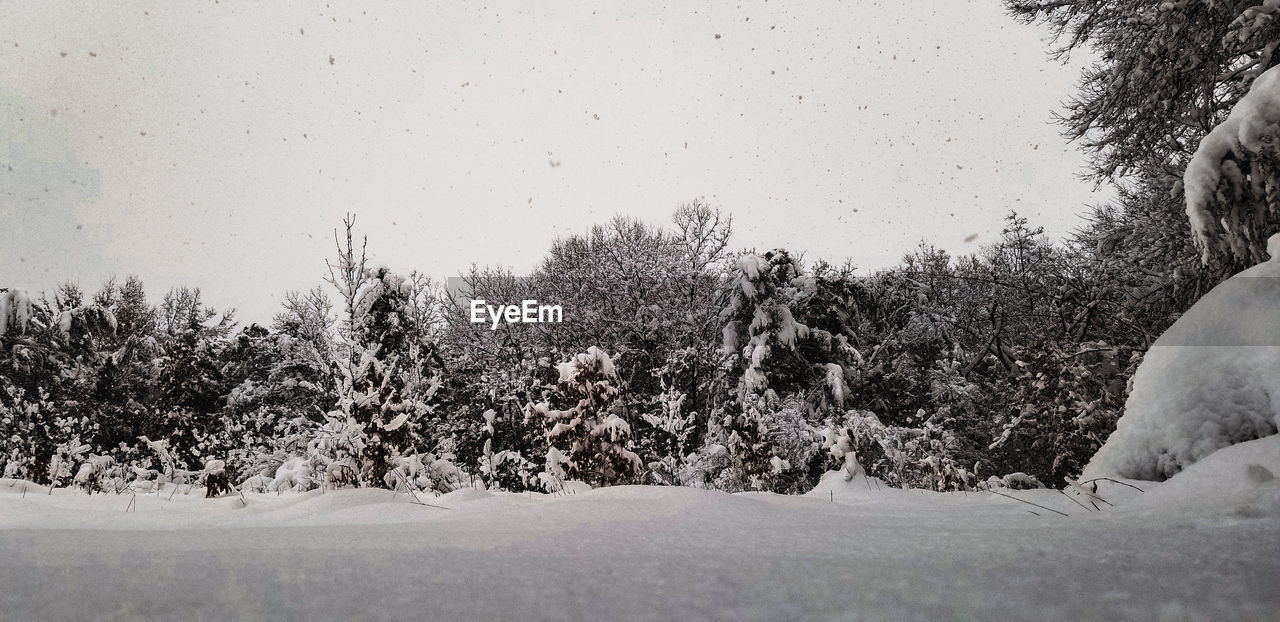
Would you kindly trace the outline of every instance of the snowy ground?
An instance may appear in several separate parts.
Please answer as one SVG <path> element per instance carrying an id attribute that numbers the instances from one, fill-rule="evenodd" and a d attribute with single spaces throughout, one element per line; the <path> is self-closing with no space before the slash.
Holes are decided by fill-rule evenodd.
<path id="1" fill-rule="evenodd" d="M 0 620 L 133 619 L 680 619 L 1139 619 L 1143 620 L 1280 619 L 1280 481 L 1280 436 L 1225 449 L 1144 493 L 1105 482 L 1098 494 L 1118 505 L 1098 513 L 1055 491 L 1020 491 L 1016 497 L 1058 510 L 1069 517 L 990 493 L 940 494 L 876 488 L 873 482 L 830 479 L 807 497 L 722 493 L 684 488 L 618 487 L 556 497 L 463 490 L 416 504 L 412 497 L 368 490 L 220 498 L 94 495 L 0 479 Z"/>

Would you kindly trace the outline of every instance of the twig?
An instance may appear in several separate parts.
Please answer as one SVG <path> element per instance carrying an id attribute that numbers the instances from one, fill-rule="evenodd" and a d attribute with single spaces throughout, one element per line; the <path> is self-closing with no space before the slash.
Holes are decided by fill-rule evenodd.
<path id="1" fill-rule="evenodd" d="M 1046 510 L 1056 513 L 1062 516 L 1070 516 L 1069 514 L 1032 502 L 992 490 L 987 490 L 987 492 L 1011 499 Z"/>
<path id="2" fill-rule="evenodd" d="M 1084 505 L 1069 495 L 1063 490 L 1059 489 L 1058 492 L 1059 492 L 1075 503 L 1088 511 L 1089 511 L 1088 507 Z"/>
<path id="3" fill-rule="evenodd" d="M 393 496 L 398 490 L 399 485 L 403 483 L 406 489 L 414 498 L 417 503 L 421 505 L 425 505 L 412 489 L 402 475 L 397 471 L 391 471 L 396 474 L 397 480 L 397 490 L 393 492 Z M 432 506 L 435 507 L 443 507 L 441 506 Z"/>
<path id="4" fill-rule="evenodd" d="M 1101 480 L 1108 481 L 1130 487 L 1144 493 L 1144 490 L 1134 485 L 1108 477 L 1098 477 L 1082 482 L 1078 482 L 1077 485 L 1082 485 Z"/>

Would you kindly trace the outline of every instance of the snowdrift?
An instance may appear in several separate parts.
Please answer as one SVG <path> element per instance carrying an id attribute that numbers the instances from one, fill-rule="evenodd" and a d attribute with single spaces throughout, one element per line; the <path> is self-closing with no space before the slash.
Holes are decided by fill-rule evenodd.
<path id="1" fill-rule="evenodd" d="M 1143 494 L 1134 496 L 1116 510 L 1119 515 L 1132 513 L 1146 517 L 1161 515 L 1179 520 L 1212 518 L 1217 519 L 1280 519 L 1280 436 L 1273 435 L 1266 438 L 1240 443 L 1216 452 L 1162 483 L 1147 488 Z"/>
<path id="2" fill-rule="evenodd" d="M 1280 423 L 1280 233 L 1269 240 L 1270 260 L 1240 273 L 1211 290 L 1157 340 L 1134 375 L 1134 385 L 1117 428 L 1085 468 L 1082 480 L 1103 476 L 1162 481 L 1223 447 L 1275 434 Z"/>

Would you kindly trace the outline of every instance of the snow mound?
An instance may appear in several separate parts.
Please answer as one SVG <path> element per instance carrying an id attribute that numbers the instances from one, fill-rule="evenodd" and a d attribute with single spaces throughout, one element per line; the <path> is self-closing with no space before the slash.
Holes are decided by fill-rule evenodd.
<path id="1" fill-rule="evenodd" d="M 1237 444 L 1217 452 L 1121 506 L 1118 511 L 1181 516 L 1226 516 L 1236 518 L 1280 518 L 1280 436 L 1273 436 Z"/>
<path id="2" fill-rule="evenodd" d="M 828 471 L 822 475 L 817 485 L 802 496 L 818 498 L 841 502 L 853 501 L 875 496 L 905 494 L 904 490 L 891 487 L 878 478 L 869 477 L 863 473 L 850 476 L 846 470 L 841 469 L 834 471 Z"/>
<path id="3" fill-rule="evenodd" d="M 1085 468 L 1082 480 L 1105 476 L 1162 481 L 1215 451 L 1234 444 L 1275 434 L 1280 423 L 1280 233 L 1268 240 L 1272 259 L 1240 273 L 1211 290 L 1157 340 L 1134 375 L 1134 387 L 1115 431 Z"/>

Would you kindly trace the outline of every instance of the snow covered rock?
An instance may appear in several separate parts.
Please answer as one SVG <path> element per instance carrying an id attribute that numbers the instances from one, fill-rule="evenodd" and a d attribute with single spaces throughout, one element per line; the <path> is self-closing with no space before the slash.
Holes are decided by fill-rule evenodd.
<path id="1" fill-rule="evenodd" d="M 1242 272 L 1212 289 L 1157 340 L 1134 375 L 1134 386 L 1116 430 L 1084 469 L 1083 479 L 1106 476 L 1163 481 L 1220 448 L 1277 433 L 1280 422 L 1280 233 L 1268 240 L 1271 260 Z"/>

